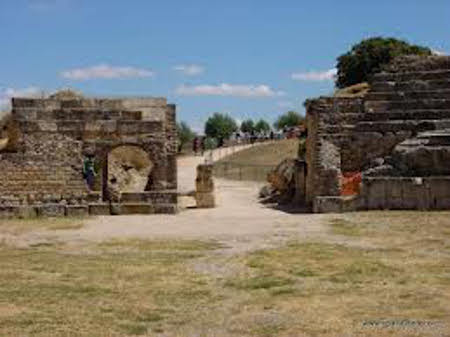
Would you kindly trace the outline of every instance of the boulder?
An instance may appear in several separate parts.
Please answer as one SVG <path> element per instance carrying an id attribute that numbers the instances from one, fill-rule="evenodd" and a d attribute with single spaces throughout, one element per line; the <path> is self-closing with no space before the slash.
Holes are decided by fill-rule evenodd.
<path id="1" fill-rule="evenodd" d="M 273 170 L 268 174 L 267 179 L 273 189 L 281 193 L 285 192 L 292 188 L 292 184 L 296 168 L 296 163 L 295 159 L 285 159 Z"/>

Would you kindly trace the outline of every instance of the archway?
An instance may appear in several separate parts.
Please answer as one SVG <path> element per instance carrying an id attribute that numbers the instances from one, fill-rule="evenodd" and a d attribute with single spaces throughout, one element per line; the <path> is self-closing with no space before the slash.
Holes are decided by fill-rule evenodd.
<path id="1" fill-rule="evenodd" d="M 109 199 L 117 199 L 122 192 L 135 193 L 144 192 L 147 186 L 150 174 L 154 166 L 147 152 L 144 151 L 141 147 L 133 145 L 122 145 L 111 150 L 107 157 L 107 187 Z"/>

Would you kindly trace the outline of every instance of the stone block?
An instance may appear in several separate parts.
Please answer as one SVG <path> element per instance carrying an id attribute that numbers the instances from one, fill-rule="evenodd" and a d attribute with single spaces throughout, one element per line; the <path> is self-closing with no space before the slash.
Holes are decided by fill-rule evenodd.
<path id="1" fill-rule="evenodd" d="M 15 213 L 16 211 L 16 216 L 21 219 L 28 219 L 35 218 L 39 215 L 38 214 L 36 207 L 32 206 L 20 206 L 16 208 Z"/>
<path id="2" fill-rule="evenodd" d="M 38 207 L 38 213 L 40 216 L 47 217 L 64 217 L 65 215 L 65 205 L 57 204 L 45 204 Z"/>
<path id="3" fill-rule="evenodd" d="M 84 217 L 89 215 L 89 209 L 87 205 L 70 205 L 66 206 L 66 216 L 71 217 Z"/>
<path id="4" fill-rule="evenodd" d="M 126 120 L 141 120 L 142 118 L 142 112 L 140 111 L 122 111 L 121 114 L 121 119 Z"/>
<path id="5" fill-rule="evenodd" d="M 442 177 L 430 177 L 428 178 L 424 178 L 429 186 L 429 192 L 430 204 L 432 209 L 450 209 L 450 178 Z"/>
<path id="6" fill-rule="evenodd" d="M 120 211 L 120 215 L 141 214 L 153 214 L 155 213 L 155 209 L 153 205 L 149 204 L 141 203 L 121 203 L 119 207 Z"/>
<path id="7" fill-rule="evenodd" d="M 157 98 L 137 98 L 123 99 L 121 102 L 121 106 L 122 104 L 123 108 L 132 110 L 141 108 L 146 107 L 164 107 L 167 105 L 167 101 L 165 98 L 159 97 L 155 97 Z"/>
<path id="8" fill-rule="evenodd" d="M 101 194 L 100 192 L 90 191 L 85 197 L 86 202 L 91 203 L 97 203 L 101 201 Z"/>
<path id="9" fill-rule="evenodd" d="M 161 121 L 143 121 L 139 122 L 139 132 L 142 133 L 161 133 L 164 131 L 163 124 Z"/>
<path id="10" fill-rule="evenodd" d="M 423 210 L 428 209 L 428 203 L 429 205 L 428 196 L 428 190 L 423 182 L 423 178 L 418 177 L 416 178 L 402 179 L 403 197 L 403 209 L 418 210 Z"/>
<path id="11" fill-rule="evenodd" d="M 133 193 L 127 192 L 121 193 L 121 202 L 126 203 L 128 202 L 133 203 L 143 203 L 156 204 L 160 204 L 164 203 L 171 204 L 171 203 L 176 204 L 177 200 L 177 192 L 171 192 L 147 191 L 149 192 Z"/>
<path id="12" fill-rule="evenodd" d="M 214 191 L 214 182 L 212 179 L 212 178 L 207 179 L 203 179 L 197 178 L 196 181 L 196 191 L 205 193 Z"/>
<path id="13" fill-rule="evenodd" d="M 36 208 L 32 206 L 12 205 L 3 205 L 1 206 L 0 207 L 0 218 L 5 219 L 15 218 L 26 219 L 35 218 L 39 215 Z"/>
<path id="14" fill-rule="evenodd" d="M 90 203 L 88 207 L 89 211 L 89 215 L 111 215 L 111 211 L 110 206 L 108 203 Z"/>
<path id="15" fill-rule="evenodd" d="M 197 205 L 197 208 L 214 208 L 215 206 L 215 197 L 213 193 L 207 192 L 206 193 L 200 192 L 196 192 L 195 197 Z"/>
<path id="16" fill-rule="evenodd" d="M 67 132 L 65 131 L 80 133 L 84 130 L 84 123 L 81 121 L 59 121 L 58 120 L 57 125 L 58 132 Z"/>
<path id="17" fill-rule="evenodd" d="M 44 132 L 54 132 L 58 131 L 58 126 L 56 122 L 48 121 L 39 121 L 38 124 L 39 131 Z"/>
<path id="18" fill-rule="evenodd" d="M 119 122 L 118 120 L 117 131 L 121 134 L 138 134 L 140 131 L 140 123 L 142 122 L 137 121 L 121 120 Z"/>
<path id="19" fill-rule="evenodd" d="M 387 182 L 385 178 L 371 178 L 367 179 L 363 179 L 363 189 L 364 197 L 366 201 L 366 205 L 368 209 L 384 209 L 386 206 L 386 184 Z"/>
<path id="20" fill-rule="evenodd" d="M 95 133 L 113 133 L 117 131 L 117 121 L 113 120 L 96 120 L 94 121 L 89 121 L 84 124 L 84 131 Z"/>
<path id="21" fill-rule="evenodd" d="M 154 213 L 157 214 L 174 214 L 178 213 L 178 207 L 177 205 L 169 204 L 156 204 L 158 205 L 154 205 Z"/>
<path id="22" fill-rule="evenodd" d="M 332 197 L 334 196 L 326 197 L 321 196 L 323 197 L 318 197 L 314 198 L 313 203 L 313 212 L 316 213 L 341 213 L 342 211 L 342 202 L 340 197 Z"/>
<path id="23" fill-rule="evenodd" d="M 385 184 L 385 192 L 386 208 L 391 209 L 403 209 L 404 205 L 403 204 L 403 183 L 401 179 L 390 179 L 388 183 Z"/>

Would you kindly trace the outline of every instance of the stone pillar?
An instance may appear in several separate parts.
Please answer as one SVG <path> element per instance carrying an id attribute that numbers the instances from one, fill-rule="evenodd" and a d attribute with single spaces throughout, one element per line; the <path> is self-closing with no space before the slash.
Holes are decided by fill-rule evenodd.
<path id="1" fill-rule="evenodd" d="M 214 188 L 213 175 L 213 166 L 209 164 L 202 164 L 197 166 L 196 190 L 195 197 L 197 205 L 197 208 L 214 208 L 215 206 Z"/>

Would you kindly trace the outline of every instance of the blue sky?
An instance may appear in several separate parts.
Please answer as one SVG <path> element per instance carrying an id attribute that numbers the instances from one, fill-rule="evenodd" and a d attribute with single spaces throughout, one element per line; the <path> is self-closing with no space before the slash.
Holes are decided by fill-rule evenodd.
<path id="1" fill-rule="evenodd" d="M 240 120 L 247 118 L 265 118 L 272 121 L 282 112 L 292 109 L 303 112 L 302 103 L 306 98 L 333 93 L 332 70 L 335 66 L 336 58 L 362 39 L 373 36 L 390 36 L 404 39 L 446 53 L 450 52 L 450 1 L 446 0 L 311 1 L 289 0 L 231 0 L 223 1 L 203 0 L 177 1 L 127 0 L 0 0 L 0 44 L 3 48 L 0 57 L 0 104 L 4 104 L 11 95 L 34 95 L 41 90 L 48 92 L 67 87 L 79 90 L 88 95 L 111 96 L 129 95 L 164 96 L 177 105 L 179 119 L 187 121 L 196 129 L 201 129 L 206 118 L 215 111 L 226 112 Z"/>

